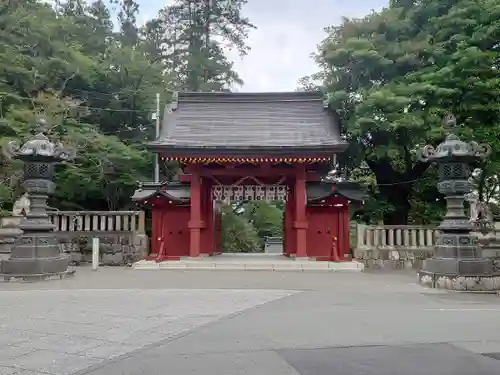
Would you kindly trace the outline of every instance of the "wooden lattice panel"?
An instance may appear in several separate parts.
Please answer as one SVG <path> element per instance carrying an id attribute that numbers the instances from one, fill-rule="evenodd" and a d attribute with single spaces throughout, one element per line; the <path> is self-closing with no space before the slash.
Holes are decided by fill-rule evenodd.
<path id="1" fill-rule="evenodd" d="M 212 189 L 212 199 L 218 201 L 237 201 L 246 200 L 269 201 L 286 201 L 288 190 L 286 185 L 247 185 L 241 186 L 215 185 Z"/>

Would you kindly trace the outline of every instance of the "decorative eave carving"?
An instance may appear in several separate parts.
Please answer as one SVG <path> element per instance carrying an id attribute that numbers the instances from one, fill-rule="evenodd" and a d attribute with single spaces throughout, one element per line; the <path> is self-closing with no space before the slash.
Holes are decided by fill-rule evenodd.
<path id="1" fill-rule="evenodd" d="M 177 161 L 186 164 L 232 164 L 230 163 L 243 164 L 277 163 L 296 164 L 328 163 L 333 157 L 162 157 L 161 160 L 168 161 Z"/>
<path id="2" fill-rule="evenodd" d="M 176 183 L 150 183 L 139 183 L 138 187 L 131 198 L 138 203 L 145 203 L 147 200 L 158 197 L 162 197 L 170 201 L 180 203 L 189 202 L 190 198 L 190 187 L 188 184 Z"/>
<path id="3" fill-rule="evenodd" d="M 348 181 L 332 182 L 323 182 L 311 182 L 307 183 L 308 202 L 313 202 L 326 199 L 333 196 L 341 196 L 351 201 L 356 201 L 360 202 L 365 200 L 367 198 L 367 194 L 363 186 L 357 183 Z"/>

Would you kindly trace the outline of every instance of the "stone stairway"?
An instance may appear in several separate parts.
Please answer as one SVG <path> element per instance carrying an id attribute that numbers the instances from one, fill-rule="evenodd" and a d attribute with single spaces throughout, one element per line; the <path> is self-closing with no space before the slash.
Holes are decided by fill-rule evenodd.
<path id="1" fill-rule="evenodd" d="M 280 255 L 272 254 L 259 253 L 255 254 L 226 254 L 210 257 L 201 257 L 198 259 L 187 258 L 179 260 L 157 262 L 153 261 L 142 260 L 133 264 L 133 268 L 137 270 L 205 270 L 216 271 L 229 270 L 252 271 L 310 271 L 325 272 L 344 271 L 359 272 L 364 269 L 364 265 L 358 261 L 340 262 L 333 262 L 309 260 L 295 260 Z"/>

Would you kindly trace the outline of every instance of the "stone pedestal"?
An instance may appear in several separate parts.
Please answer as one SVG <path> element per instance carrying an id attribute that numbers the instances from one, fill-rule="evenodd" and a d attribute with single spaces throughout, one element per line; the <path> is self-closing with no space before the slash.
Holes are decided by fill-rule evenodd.
<path id="1" fill-rule="evenodd" d="M 31 174 L 27 172 L 24 184 L 31 201 L 31 209 L 21 220 L 19 227 L 21 234 L 17 238 L 11 250 L 10 259 L 3 262 L 2 273 L 10 275 L 43 275 L 63 273 L 67 270 L 69 260 L 66 256 L 62 255 L 58 245 L 58 241 L 54 233 L 54 226 L 51 222 L 46 210 L 47 193 L 53 192 L 53 183 L 49 180 L 42 179 L 32 171 L 40 169 L 31 168 Z"/>
<path id="2" fill-rule="evenodd" d="M 500 269 L 500 267 L 495 266 L 500 260 L 500 238 L 499 240 L 493 232 L 492 234 L 485 236 L 480 240 L 482 257 L 484 258 L 493 260 L 494 272 Z"/>
<path id="3" fill-rule="evenodd" d="M 12 258 L 7 261 L 4 261 L 2 265 L 2 273 L 13 277 L 36 276 L 48 276 L 58 274 L 63 274 L 67 271 L 69 263 L 69 259 L 58 256 L 54 256 L 46 259 L 42 259 L 34 257 L 30 258 Z"/>
<path id="4" fill-rule="evenodd" d="M 16 240 L 22 233 L 21 229 L 15 228 L 0 228 L 0 261 L 7 260 L 10 256 L 11 250 Z"/>
<path id="5" fill-rule="evenodd" d="M 460 232 L 450 233 L 450 228 L 445 226 L 444 231 L 439 234 L 435 249 L 435 254 L 433 258 L 424 260 L 423 265 L 418 274 L 418 281 L 421 285 L 434 288 L 447 289 L 465 291 L 491 291 L 500 289 L 500 274 L 496 268 L 493 259 L 483 256 L 483 249 L 479 246 L 477 236 L 473 235 L 468 231 L 473 228 L 467 228 L 465 222 L 463 227 L 457 230 Z"/>
<path id="6" fill-rule="evenodd" d="M 18 237 L 11 251 L 10 259 L 3 262 L 2 273 L 12 275 L 42 275 L 63 273 L 67 270 L 70 259 L 62 255 L 59 248 L 57 239 L 51 231 L 45 235 L 40 235 L 28 232 L 25 232 Z"/>

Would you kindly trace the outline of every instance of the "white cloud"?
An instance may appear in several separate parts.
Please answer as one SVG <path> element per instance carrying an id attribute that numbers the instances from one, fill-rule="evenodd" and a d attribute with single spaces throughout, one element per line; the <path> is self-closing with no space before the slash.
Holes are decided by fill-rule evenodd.
<path id="1" fill-rule="evenodd" d="M 235 67 L 245 82 L 243 91 L 272 91 L 295 90 L 297 78 L 315 71 L 316 67 L 310 55 L 318 41 L 304 27 L 284 22 L 267 25 L 252 32 L 248 42 L 252 49 L 247 56 L 240 58 L 235 51 L 228 52 L 228 56 L 235 62 Z"/>

